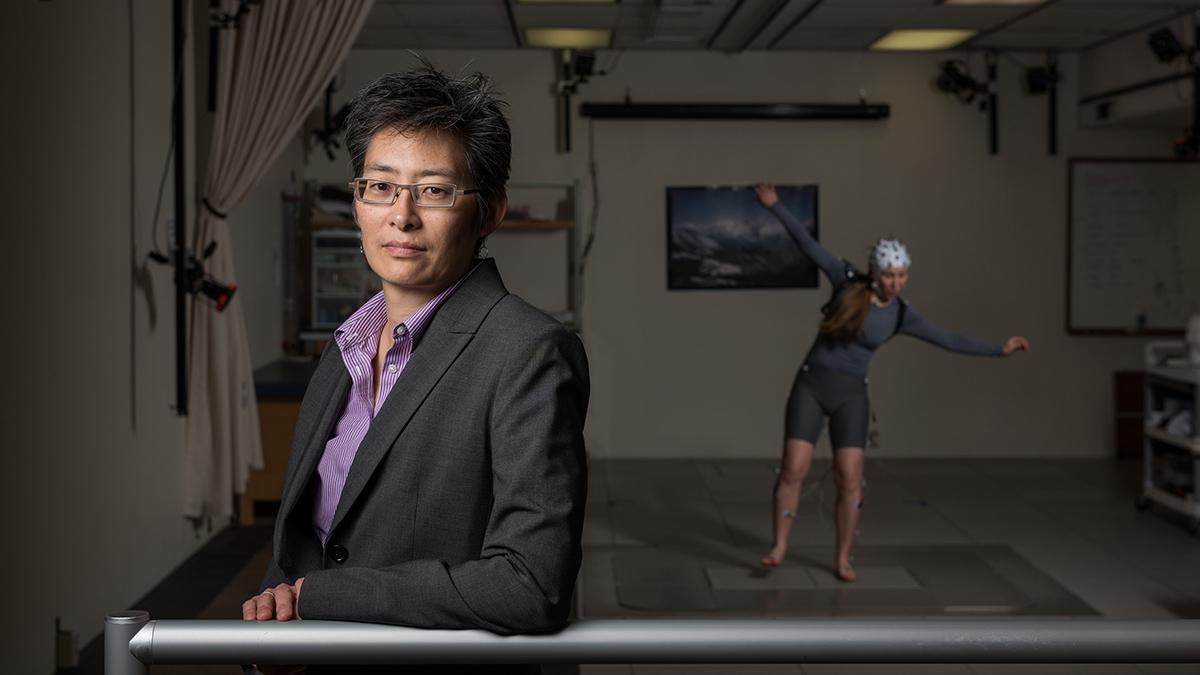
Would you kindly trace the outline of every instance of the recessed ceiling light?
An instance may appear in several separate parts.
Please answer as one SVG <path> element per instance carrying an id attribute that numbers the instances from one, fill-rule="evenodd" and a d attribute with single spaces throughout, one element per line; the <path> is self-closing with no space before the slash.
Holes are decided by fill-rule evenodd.
<path id="1" fill-rule="evenodd" d="M 570 49 L 600 49 L 607 48 L 611 45 L 612 35 L 612 29 L 551 28 L 525 28 L 525 41 L 527 46 L 537 48 Z"/>
<path id="2" fill-rule="evenodd" d="M 1043 4 L 1047 0 L 942 0 L 942 5 L 977 6 L 1015 6 Z"/>
<path id="3" fill-rule="evenodd" d="M 871 45 L 871 50 L 901 50 L 932 51 L 950 49 L 960 44 L 975 35 L 979 31 L 973 30 L 940 30 L 898 30 L 890 32 Z"/>
<path id="4" fill-rule="evenodd" d="M 518 4 L 615 4 L 618 0 L 517 0 Z"/>

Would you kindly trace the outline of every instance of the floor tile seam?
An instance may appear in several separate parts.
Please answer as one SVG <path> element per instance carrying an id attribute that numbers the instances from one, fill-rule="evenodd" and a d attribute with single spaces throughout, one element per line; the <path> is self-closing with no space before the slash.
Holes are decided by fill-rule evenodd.
<path id="1" fill-rule="evenodd" d="M 696 467 L 697 472 L 700 476 L 701 482 L 704 486 L 705 490 L 708 495 L 710 504 L 716 509 L 723 530 L 727 540 L 732 543 L 736 541 L 733 530 L 725 513 L 715 496 L 711 487 L 708 482 L 703 480 L 703 473 L 699 467 Z M 691 461 L 708 461 L 706 460 L 688 460 Z"/>
<path id="2" fill-rule="evenodd" d="M 880 462 L 880 465 L 886 475 L 893 479 L 896 485 L 903 489 L 910 498 L 919 498 L 930 502 L 934 501 L 924 497 L 920 488 L 920 481 L 930 478 L 930 476 L 915 477 L 911 475 L 889 474 L 886 470 L 887 462 Z M 986 480 L 992 485 L 988 486 L 998 492 L 1002 492 L 1003 485 L 996 481 L 994 477 L 985 475 Z M 947 478 L 954 479 L 955 476 L 936 476 L 933 478 Z"/>
<path id="3" fill-rule="evenodd" d="M 1117 554 L 1117 559 L 1127 566 L 1131 566 L 1139 572 L 1143 578 L 1152 581 L 1185 598 L 1194 601 L 1200 601 L 1200 594 L 1182 589 L 1168 581 L 1161 580 L 1158 575 L 1151 571 L 1146 569 L 1143 565 L 1130 560 L 1123 555 Z"/>
<path id="4" fill-rule="evenodd" d="M 931 508 L 937 515 L 940 518 L 966 539 L 972 545 L 982 545 L 983 542 L 981 542 L 956 521 L 943 512 L 942 508 L 936 505 L 932 502 L 926 502 L 926 508 Z"/>
<path id="5" fill-rule="evenodd" d="M 1016 552 L 1056 582 L 1082 596 L 1083 592 L 1075 589 L 1084 588 L 1093 588 L 1098 584 L 1104 584 L 1106 588 L 1111 588 L 1112 580 L 1106 576 L 1081 576 L 1073 574 L 1064 574 L 1060 577 L 1055 564 L 1038 561 L 1037 555 L 1022 551 L 1019 543 L 1009 546 Z M 1117 571 L 1116 576 L 1120 577 L 1121 582 L 1120 587 L 1125 587 L 1130 577 L 1129 571 Z M 1165 586 L 1156 579 L 1148 577 L 1139 570 L 1133 569 L 1142 580 Z M 1121 561 L 1122 566 L 1130 568 L 1127 562 Z M 1073 563 L 1068 565 L 1069 569 L 1077 566 Z"/>
<path id="6" fill-rule="evenodd" d="M 1127 559 L 1123 554 L 1124 549 L 1117 547 L 1111 547 L 1095 536 L 1080 532 L 1077 528 L 1073 528 L 1070 523 L 1050 512 L 1034 506 L 1036 511 L 1073 533 L 1083 541 L 1103 552 L 1129 570 L 1135 572 L 1144 579 L 1157 583 L 1173 590 L 1175 589 L 1159 581 L 1138 565 Z"/>

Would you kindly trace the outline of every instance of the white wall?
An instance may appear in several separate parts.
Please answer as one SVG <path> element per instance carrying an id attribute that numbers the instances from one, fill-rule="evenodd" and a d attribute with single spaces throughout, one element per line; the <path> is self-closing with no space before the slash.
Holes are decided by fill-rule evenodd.
<path id="1" fill-rule="evenodd" d="M 578 101 L 688 102 L 854 102 L 865 89 L 869 101 L 891 103 L 893 116 L 882 122 L 739 121 L 596 121 L 593 128 L 601 203 L 597 242 L 587 269 L 584 337 L 591 361 L 593 389 L 588 435 L 591 452 L 598 457 L 771 457 L 778 453 L 783 408 L 790 382 L 811 341 L 828 289 L 668 292 L 665 287 L 665 186 L 745 183 L 762 179 L 820 185 L 822 240 L 831 250 L 862 264 L 871 240 L 892 233 L 907 241 L 916 259 L 907 296 L 931 321 L 997 343 L 1013 333 L 1030 337 L 1035 351 L 1005 361 L 955 356 L 905 337 L 883 348 L 873 364 L 871 390 L 884 442 L 876 456 L 1105 456 L 1111 453 L 1112 371 L 1139 367 L 1141 342 L 1131 338 L 1070 338 L 1065 332 L 1066 159 L 1072 156 L 1165 156 L 1170 135 L 1160 131 L 1080 131 L 1075 124 L 1077 58 L 1064 57 L 1058 157 L 1046 155 L 1046 100 L 1023 93 L 1020 70 L 1007 58 L 1000 63 L 1000 154 L 988 155 L 986 115 L 935 91 L 931 84 L 942 56 L 844 53 L 624 53 L 614 72 L 582 87 Z M 480 69 L 494 76 L 509 102 L 514 134 L 513 182 L 583 182 L 585 214 L 591 209 L 587 177 L 588 119 L 574 118 L 574 153 L 555 154 L 551 55 L 538 51 L 434 52 L 425 52 L 440 67 Z M 341 101 L 382 72 L 412 67 L 406 51 L 355 51 L 349 56 Z M 317 180 L 344 181 L 347 164 L 318 158 L 305 168 Z M 499 259 L 501 269 L 534 261 Z M 1039 55 L 1016 55 L 1030 65 L 1042 62 Z"/>
<path id="2" fill-rule="evenodd" d="M 106 612 L 128 608 L 206 540 L 207 532 L 195 534 L 180 512 L 182 421 L 170 410 L 174 402 L 174 317 L 171 273 L 163 266 L 149 269 L 149 288 L 133 285 L 133 271 L 148 251 L 155 194 L 170 139 L 171 5 L 155 0 L 108 0 L 101 2 L 22 2 L 6 8 L 5 25 L 20 28 L 0 42 L 6 86 L 5 206 L 3 283 L 10 295 L 5 345 L 8 356 L 3 450 L 0 454 L 0 512 L 5 513 L 5 555 L 0 556 L 0 575 L 6 580 L 3 632 L 5 673 L 51 673 L 55 615 L 85 643 L 100 632 Z M 162 219 L 172 214 L 173 194 L 169 175 Z"/>

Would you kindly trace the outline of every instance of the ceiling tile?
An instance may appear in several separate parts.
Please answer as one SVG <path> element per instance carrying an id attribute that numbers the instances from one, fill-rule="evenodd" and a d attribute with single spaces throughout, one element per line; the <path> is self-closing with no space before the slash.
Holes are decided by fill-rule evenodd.
<path id="1" fill-rule="evenodd" d="M 1085 48 L 1107 37 L 1109 33 L 1098 31 L 1074 31 L 1070 30 L 1040 31 L 1005 29 L 971 41 L 970 47 L 1039 51 L 1072 51 Z"/>
<path id="2" fill-rule="evenodd" d="M 817 30 L 793 29 L 772 48 L 778 50 L 865 50 L 882 36 L 886 31 L 878 29 L 823 29 Z"/>
<path id="3" fill-rule="evenodd" d="M 872 27 L 898 29 L 927 28 L 931 29 L 952 28 L 979 29 L 989 28 L 1018 16 L 1029 8 L 999 7 L 962 7 L 950 6 L 920 7 L 884 5 L 872 8 L 841 6 L 829 6 L 822 4 L 804 18 L 797 28 L 849 28 Z"/>
<path id="4" fill-rule="evenodd" d="M 1136 7 L 1108 7 L 1051 5 L 1032 13 L 1011 24 L 1011 28 L 1021 30 L 1035 30 L 1058 29 L 1111 32 L 1120 32 L 1158 21 L 1167 19 L 1175 15 L 1175 11 L 1171 9 L 1140 6 Z"/>
<path id="5" fill-rule="evenodd" d="M 466 6 L 471 5 L 483 8 L 488 8 L 493 7 L 498 3 L 494 0 L 376 0 L 373 11 L 377 10 L 382 7 L 397 6 L 403 7 L 422 6 L 428 8 L 450 5 L 457 6 Z M 499 8 L 503 9 L 502 3 Z"/>
<path id="6" fill-rule="evenodd" d="M 619 5 L 597 5 L 577 6 L 555 5 L 514 5 L 513 14 L 518 26 L 522 28 L 529 27 L 558 27 L 603 28 L 612 27 L 618 19 Z"/>
<path id="7" fill-rule="evenodd" d="M 651 35 L 627 31 L 621 31 L 614 34 L 613 48 L 617 49 L 656 50 L 700 50 L 705 48 L 705 43 L 708 38 L 707 34 L 699 34 L 693 33 L 685 34 L 658 33 Z"/>
<path id="8" fill-rule="evenodd" d="M 940 6 L 929 8 L 914 10 L 903 18 L 896 28 L 907 29 L 926 28 L 933 29 L 954 28 L 977 29 L 990 28 L 1013 19 L 1028 11 L 1029 7 L 991 7 Z"/>
<path id="9" fill-rule="evenodd" d="M 799 25 L 800 20 L 807 17 L 813 6 L 812 0 L 793 0 L 781 8 L 767 25 L 760 30 L 755 38 L 746 48 L 754 50 L 768 49 L 781 38 L 783 33 Z"/>
<path id="10" fill-rule="evenodd" d="M 1062 6 L 1120 7 L 1131 8 L 1163 7 L 1173 9 L 1179 9 L 1187 6 L 1200 7 L 1200 0 L 1058 0 L 1057 5 Z"/>
<path id="11" fill-rule="evenodd" d="M 874 8 L 885 7 L 898 8 L 909 7 L 913 8 L 928 7 L 938 4 L 938 0 L 823 0 L 822 5 L 834 7 Z"/>
<path id="12" fill-rule="evenodd" d="M 776 0 L 745 0 L 716 36 L 712 48 L 718 50 L 733 51 L 743 48 L 747 41 L 757 32 L 760 40 L 765 35 L 774 35 L 771 31 L 761 30 L 763 23 L 778 7 Z M 776 18 L 779 19 L 786 13 L 798 11 L 792 7 L 797 4 L 804 5 L 812 0 L 793 0 L 790 4 L 784 7 Z M 716 31 L 728 13 L 728 8 L 721 16 L 721 20 L 713 24 L 712 32 Z"/>
<path id="13" fill-rule="evenodd" d="M 881 6 L 870 11 L 848 7 L 838 7 L 821 5 L 807 15 L 797 28 L 837 28 L 884 27 L 895 26 L 920 8 Z"/>
<path id="14" fill-rule="evenodd" d="M 449 26 L 433 30 L 401 30 L 389 29 L 379 30 L 364 26 L 355 44 L 355 48 L 370 49 L 406 49 L 410 48 L 433 49 L 508 49 L 516 46 L 510 29 L 457 27 Z"/>
<path id="15" fill-rule="evenodd" d="M 515 47 L 507 4 L 511 3 L 516 28 L 542 27 L 614 28 L 614 47 L 634 49 L 706 49 L 733 51 L 744 49 L 863 49 L 888 30 L 919 28 L 979 29 L 983 36 L 968 42 L 968 48 L 1058 49 L 1072 50 L 1091 46 L 1107 38 L 1172 18 L 1191 15 L 1183 7 L 1200 8 L 1200 0 L 1056 0 L 1041 7 L 981 7 L 945 6 L 938 0 L 622 0 L 612 5 L 588 6 L 519 4 L 514 0 L 376 0 L 356 47 L 419 46 L 423 48 L 510 48 Z"/>
<path id="16" fill-rule="evenodd" d="M 401 7 L 397 5 L 375 7 L 363 28 L 379 29 L 388 27 L 399 28 L 414 26 L 441 26 L 452 27 L 459 26 L 475 28 L 483 26 L 508 26 L 508 19 L 502 5 L 487 7 L 460 5 L 442 5 L 415 4 Z"/>

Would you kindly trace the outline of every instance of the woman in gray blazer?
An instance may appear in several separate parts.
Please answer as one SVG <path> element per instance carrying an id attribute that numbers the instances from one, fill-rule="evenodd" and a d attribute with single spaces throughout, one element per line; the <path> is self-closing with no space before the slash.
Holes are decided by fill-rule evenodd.
<path id="1" fill-rule="evenodd" d="M 351 183 L 364 256 L 384 288 L 336 330 L 306 391 L 296 429 L 263 590 L 242 606 L 245 620 L 336 619 L 432 628 L 480 628 L 504 634 L 551 631 L 566 624 L 580 559 L 586 483 L 583 429 L 589 392 L 588 369 L 582 343 L 571 330 L 506 291 L 494 261 L 486 258 L 484 240 L 504 219 L 511 149 L 509 125 L 485 75 L 453 79 L 425 64 L 413 72 L 385 75 L 363 89 L 352 103 L 345 137 L 356 177 Z"/>

